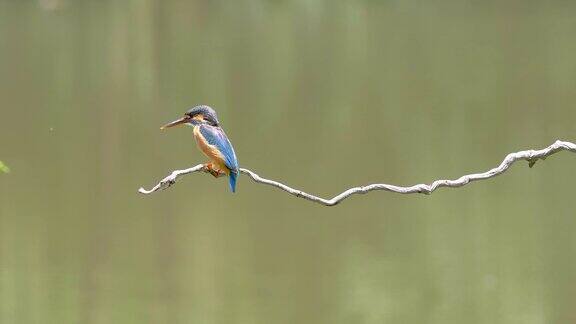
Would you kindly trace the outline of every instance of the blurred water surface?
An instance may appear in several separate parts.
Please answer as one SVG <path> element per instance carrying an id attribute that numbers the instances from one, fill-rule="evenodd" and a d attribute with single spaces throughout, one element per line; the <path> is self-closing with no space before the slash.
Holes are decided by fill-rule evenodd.
<path id="1" fill-rule="evenodd" d="M 574 215 L 575 156 L 562 152 L 530 169 L 524 164 L 516 165 L 504 176 L 455 190 L 441 190 L 430 196 L 401 196 L 381 191 L 351 198 L 333 209 L 316 205 L 240 177 L 236 195 L 228 192 L 226 181 L 203 175 L 188 175 L 170 190 L 143 197 L 135 189 L 150 186 L 170 171 L 203 162 L 188 128 L 160 132 L 157 128 L 195 104 L 204 103 L 215 107 L 244 167 L 323 196 L 331 196 L 350 186 L 378 182 L 408 185 L 485 170 L 496 165 L 510 151 L 548 146 L 556 139 L 576 140 L 576 3 L 568 1 L 178 1 L 74 1 L 56 0 L 22 1 L 0 0 L 0 158 L 12 171 L 0 176 L 0 323 L 573 323 L 576 319 L 576 219 Z"/>

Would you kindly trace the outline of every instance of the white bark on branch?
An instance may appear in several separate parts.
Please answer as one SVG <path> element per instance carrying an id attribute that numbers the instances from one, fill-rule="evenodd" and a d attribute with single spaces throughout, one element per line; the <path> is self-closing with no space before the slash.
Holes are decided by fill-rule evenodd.
<path id="1" fill-rule="evenodd" d="M 385 184 L 372 184 L 360 187 L 351 188 L 330 199 L 325 199 L 288 186 L 280 182 L 260 177 L 259 175 L 248 169 L 240 168 L 240 172 L 249 176 L 253 181 L 275 187 L 283 190 L 297 197 L 301 198 L 327 206 L 333 206 L 352 195 L 357 194 L 364 194 L 371 191 L 377 190 L 381 190 L 405 194 L 417 193 L 430 194 L 440 187 L 447 187 L 454 188 L 463 186 L 473 181 L 488 179 L 499 175 L 503 173 L 515 162 L 521 160 L 527 160 L 530 168 L 540 159 L 544 160 L 548 156 L 564 150 L 576 153 L 576 144 L 569 142 L 559 140 L 546 148 L 539 150 L 526 150 L 508 154 L 500 164 L 500 165 L 486 172 L 466 175 L 454 180 L 437 180 L 430 184 L 419 184 L 407 187 Z M 176 170 L 162 180 L 150 190 L 140 188 L 139 192 L 143 194 L 148 194 L 168 188 L 176 182 L 177 178 L 183 175 L 196 172 L 207 172 L 209 171 L 202 164 L 183 170 Z"/>

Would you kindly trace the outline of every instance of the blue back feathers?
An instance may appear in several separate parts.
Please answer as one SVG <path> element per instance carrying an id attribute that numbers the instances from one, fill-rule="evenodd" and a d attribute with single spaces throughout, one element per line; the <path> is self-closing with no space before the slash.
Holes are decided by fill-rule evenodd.
<path id="1" fill-rule="evenodd" d="M 238 162 L 233 148 L 228 138 L 222 129 L 223 128 L 207 125 L 200 125 L 199 130 L 202 135 L 210 145 L 214 145 L 223 155 L 226 166 L 230 171 L 229 181 L 232 192 L 235 192 L 236 181 L 238 173 Z"/>

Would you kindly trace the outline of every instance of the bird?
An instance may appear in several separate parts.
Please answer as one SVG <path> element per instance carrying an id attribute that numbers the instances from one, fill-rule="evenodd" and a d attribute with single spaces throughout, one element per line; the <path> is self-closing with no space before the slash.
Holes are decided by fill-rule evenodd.
<path id="1" fill-rule="evenodd" d="M 229 187 L 232 192 L 236 192 L 236 184 L 239 171 L 238 162 L 235 152 L 231 143 L 221 126 L 214 109 L 206 105 L 197 105 L 185 112 L 184 116 L 161 127 L 160 129 L 165 129 L 185 124 L 193 127 L 193 134 L 198 147 L 206 157 L 210 159 L 209 163 L 204 164 L 205 169 L 215 177 L 226 175 L 229 177 Z"/>

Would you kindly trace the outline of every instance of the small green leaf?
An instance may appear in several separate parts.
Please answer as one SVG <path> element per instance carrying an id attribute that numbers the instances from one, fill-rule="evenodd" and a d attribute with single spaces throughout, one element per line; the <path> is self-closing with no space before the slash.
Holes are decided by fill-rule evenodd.
<path id="1" fill-rule="evenodd" d="M 1 161 L 0 162 L 0 172 L 3 173 L 9 173 L 10 171 L 9 167 L 6 165 Z"/>

